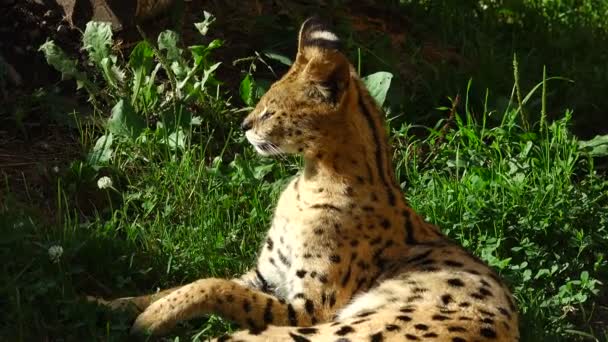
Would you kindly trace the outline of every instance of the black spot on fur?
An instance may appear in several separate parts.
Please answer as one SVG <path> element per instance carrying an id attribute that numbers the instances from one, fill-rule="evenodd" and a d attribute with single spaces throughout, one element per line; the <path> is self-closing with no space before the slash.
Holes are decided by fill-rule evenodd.
<path id="1" fill-rule="evenodd" d="M 335 333 L 335 335 L 342 336 L 344 336 L 355 331 L 351 326 L 346 325 L 344 326 L 343 326 L 338 330 Z"/>
<path id="2" fill-rule="evenodd" d="M 406 339 L 409 340 L 417 341 L 420 339 L 416 336 L 411 334 L 405 334 Z"/>
<path id="3" fill-rule="evenodd" d="M 264 312 L 264 322 L 267 324 L 271 324 L 273 321 L 273 312 L 272 314 L 273 299 L 269 298 L 267 301 L 267 303 Z"/>
<path id="4" fill-rule="evenodd" d="M 403 210 L 402 214 L 405 220 L 404 227 L 404 228 L 406 232 L 406 238 L 405 243 L 411 245 L 416 244 L 417 242 L 414 236 L 414 232 L 413 226 L 411 221 L 410 212 L 407 210 Z M 429 249 L 428 253 L 430 254 L 431 251 Z"/>
<path id="5" fill-rule="evenodd" d="M 455 267 L 462 267 L 465 265 L 461 262 L 449 260 L 445 260 L 444 263 L 445 265 Z"/>
<path id="6" fill-rule="evenodd" d="M 339 212 L 343 211 L 339 208 L 333 205 L 329 204 L 315 204 L 309 207 L 313 209 L 318 209 L 333 210 Z"/>
<path id="7" fill-rule="evenodd" d="M 391 224 L 389 220 L 385 218 L 386 219 L 383 219 L 380 223 L 381 227 L 386 230 L 390 228 Z"/>
<path id="8" fill-rule="evenodd" d="M 467 342 L 467 340 L 463 338 L 459 337 L 453 337 L 452 340 L 452 342 Z"/>
<path id="9" fill-rule="evenodd" d="M 291 336 L 292 341 L 297 342 L 310 342 L 310 340 L 302 336 L 297 335 L 291 332 L 289 334 L 290 338 Z"/>
<path id="10" fill-rule="evenodd" d="M 352 270 L 350 264 L 349 266 L 346 273 L 342 279 L 341 284 L 343 287 L 346 286 L 346 285 L 350 279 Z"/>
<path id="11" fill-rule="evenodd" d="M 463 287 L 464 285 L 463 281 L 457 278 L 450 278 L 452 279 L 448 279 L 447 282 L 450 286 L 455 287 Z"/>
<path id="12" fill-rule="evenodd" d="M 258 269 L 256 267 L 255 272 L 256 276 L 260 283 L 260 287 L 263 293 L 264 292 L 269 292 L 270 290 L 268 284 L 266 280 Z"/>
<path id="13" fill-rule="evenodd" d="M 245 299 L 243 303 L 243 310 L 247 313 L 249 313 L 251 310 L 251 304 L 249 300 Z"/>
<path id="14" fill-rule="evenodd" d="M 342 258 L 338 255 L 331 255 L 330 257 L 330 261 L 334 263 L 340 263 L 341 259 Z"/>
<path id="15" fill-rule="evenodd" d="M 424 298 L 420 295 L 414 295 L 407 297 L 406 300 L 407 303 L 411 303 L 415 301 L 417 301 L 422 299 Z"/>
<path id="16" fill-rule="evenodd" d="M 427 325 L 423 324 L 418 324 L 414 325 L 415 329 L 425 331 L 426 331 L 430 328 Z"/>
<path id="17" fill-rule="evenodd" d="M 496 334 L 495 330 L 494 330 L 490 328 L 481 328 L 480 331 L 480 335 L 481 335 L 487 338 L 497 338 L 497 334 Z"/>
<path id="18" fill-rule="evenodd" d="M 300 278 L 304 278 L 307 273 L 307 271 L 305 270 L 298 270 L 297 272 L 296 270 L 296 275 Z"/>
<path id="19" fill-rule="evenodd" d="M 384 339 L 384 337 L 382 333 L 380 332 L 377 333 L 372 335 L 370 335 L 370 342 L 382 342 Z"/>
<path id="20" fill-rule="evenodd" d="M 485 288 L 483 287 L 482 286 L 479 290 L 479 293 L 484 296 L 491 296 L 489 297 L 493 296 L 493 293 Z"/>
<path id="21" fill-rule="evenodd" d="M 486 297 L 482 295 L 477 293 L 471 293 L 470 295 L 471 297 L 479 300 L 482 300 Z"/>
<path id="22" fill-rule="evenodd" d="M 362 323 L 367 322 L 371 319 L 368 318 L 362 318 L 364 319 L 360 319 L 356 321 L 351 322 L 352 325 L 357 325 Z"/>
<path id="23" fill-rule="evenodd" d="M 432 332 L 428 333 L 423 334 L 425 335 L 421 335 L 426 338 L 435 338 L 439 336 L 436 333 Z"/>
<path id="24" fill-rule="evenodd" d="M 329 297 L 329 303 L 330 307 L 333 307 L 336 303 L 336 296 L 335 292 L 332 292 Z"/>
<path id="25" fill-rule="evenodd" d="M 368 311 L 366 312 L 361 313 L 357 315 L 355 316 L 359 318 L 367 317 L 376 313 L 375 311 Z"/>
<path id="26" fill-rule="evenodd" d="M 440 313 L 445 314 L 453 314 L 459 311 L 457 310 L 451 310 L 444 308 L 440 308 Z"/>
<path id="27" fill-rule="evenodd" d="M 292 326 L 297 326 L 297 319 L 295 310 L 292 305 L 293 304 L 288 304 L 287 307 L 288 316 L 289 324 Z"/>
<path id="28" fill-rule="evenodd" d="M 448 305 L 449 303 L 453 302 L 453 299 L 451 295 L 449 294 L 445 294 L 441 296 L 441 299 L 444 305 Z"/>
<path id="29" fill-rule="evenodd" d="M 308 335 L 312 335 L 317 333 L 318 331 L 318 329 L 311 327 L 306 327 L 297 329 L 298 334 Z"/>
<path id="30" fill-rule="evenodd" d="M 409 264 L 410 263 L 415 263 L 428 257 L 432 252 L 432 250 L 430 249 L 420 254 L 414 256 L 405 261 L 405 263 Z"/>
<path id="31" fill-rule="evenodd" d="M 509 319 L 511 319 L 511 315 L 509 311 L 507 309 L 500 307 L 499 306 L 498 311 Z"/>
<path id="32" fill-rule="evenodd" d="M 266 242 L 267 244 L 267 249 L 270 251 L 274 250 L 273 249 L 274 244 L 273 240 L 269 237 L 268 237 Z"/>
<path id="33" fill-rule="evenodd" d="M 463 302 L 459 304 L 459 307 L 463 307 L 463 308 L 471 306 L 469 305 L 471 304 L 467 302 Z"/>
<path id="34" fill-rule="evenodd" d="M 495 314 L 491 312 L 481 309 L 479 309 L 479 312 L 484 315 L 487 316 L 491 317 L 495 317 Z"/>
<path id="35" fill-rule="evenodd" d="M 314 304 L 312 300 L 308 299 L 307 299 L 305 303 L 305 308 L 307 312 L 307 313 L 312 314 L 314 311 Z"/>
<path id="36" fill-rule="evenodd" d="M 428 292 L 428 289 L 424 288 L 416 287 L 412 289 L 412 292 L 415 293 L 423 293 Z"/>
<path id="37" fill-rule="evenodd" d="M 449 328 L 448 326 L 448 331 L 451 332 L 464 332 L 468 331 L 463 327 L 459 326 L 450 326 Z"/>
<path id="38" fill-rule="evenodd" d="M 291 265 L 290 261 L 287 258 L 281 251 L 280 249 L 277 249 L 277 252 L 280 260 L 285 266 L 290 267 Z"/>
<path id="39" fill-rule="evenodd" d="M 395 318 L 401 321 L 408 322 L 412 320 L 412 318 L 406 315 L 400 315 Z"/>
<path id="40" fill-rule="evenodd" d="M 436 314 L 432 316 L 432 320 L 439 321 L 443 321 L 448 320 L 451 318 L 447 316 L 444 315 Z"/>
<path id="41" fill-rule="evenodd" d="M 401 328 L 397 325 L 391 324 L 387 324 L 389 325 L 386 325 L 385 329 L 388 331 L 399 331 Z"/>

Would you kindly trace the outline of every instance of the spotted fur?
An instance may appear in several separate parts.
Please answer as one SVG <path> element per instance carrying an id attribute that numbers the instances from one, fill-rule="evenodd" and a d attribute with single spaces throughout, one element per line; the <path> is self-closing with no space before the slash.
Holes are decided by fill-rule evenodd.
<path id="1" fill-rule="evenodd" d="M 488 266 L 442 235 L 437 227 L 426 222 L 408 206 L 394 176 L 383 115 L 346 58 L 339 50 L 338 37 L 317 19 L 312 17 L 301 26 L 297 59 L 285 76 L 273 85 L 241 125 L 249 141 L 260 154 L 301 154 L 306 162 L 304 168 L 282 192 L 271 225 L 254 269 L 237 279 L 204 279 L 151 296 L 125 298 L 109 302 L 113 306 L 130 304 L 143 311 L 133 325 L 132 332 L 165 333 L 179 321 L 214 312 L 233 321 L 246 329 L 231 336 L 219 337 L 217 341 L 452 341 L 517 341 L 519 337 L 517 307 L 507 286 Z"/>

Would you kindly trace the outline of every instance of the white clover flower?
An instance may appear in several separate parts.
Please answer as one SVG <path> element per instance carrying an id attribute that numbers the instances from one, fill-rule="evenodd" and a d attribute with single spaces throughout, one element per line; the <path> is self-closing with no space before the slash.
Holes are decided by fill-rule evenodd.
<path id="1" fill-rule="evenodd" d="M 52 262 L 54 263 L 58 263 L 63 253 L 63 249 L 62 246 L 56 245 L 52 245 L 54 246 L 49 247 L 48 252 L 49 257 Z"/>
<path id="2" fill-rule="evenodd" d="M 53 165 L 52 170 L 54 173 L 59 173 L 60 171 L 59 167 L 58 166 L 54 166 Z"/>
<path id="3" fill-rule="evenodd" d="M 97 182 L 97 185 L 99 189 L 102 189 L 111 188 L 113 184 L 111 178 L 107 177 L 108 176 L 104 176 L 100 178 L 99 178 Z"/>

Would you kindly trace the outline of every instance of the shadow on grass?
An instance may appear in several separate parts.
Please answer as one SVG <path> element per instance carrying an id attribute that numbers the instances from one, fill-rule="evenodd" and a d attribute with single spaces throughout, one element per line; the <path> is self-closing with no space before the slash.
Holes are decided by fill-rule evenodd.
<path id="1" fill-rule="evenodd" d="M 36 211 L 16 203 L 7 201 L 8 205 L 0 209 L 0 256 L 3 260 L 0 278 L 0 304 L 2 308 L 0 316 L 0 339 L 8 341 L 60 340 L 86 340 L 92 336 L 102 340 L 125 340 L 132 320 L 127 314 L 108 311 L 84 300 L 85 295 L 112 297 L 141 293 L 141 288 L 150 289 L 160 276 L 156 272 L 158 265 L 164 258 L 148 250 L 143 252 L 137 243 L 119 235 L 111 226 L 106 231 L 92 230 L 85 224 L 66 222 L 62 225 L 50 223 L 48 217 L 39 217 Z M 61 252 L 56 251 L 61 246 Z"/>

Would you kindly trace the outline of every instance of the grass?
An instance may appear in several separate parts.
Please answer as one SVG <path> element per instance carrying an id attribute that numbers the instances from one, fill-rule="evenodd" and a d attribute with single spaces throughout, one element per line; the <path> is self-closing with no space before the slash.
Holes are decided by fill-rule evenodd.
<path id="1" fill-rule="evenodd" d="M 0 257 L 4 260 L 0 277 L 0 339 L 9 341 L 50 340 L 128 340 L 129 317 L 106 311 L 82 300 L 84 295 L 112 297 L 143 293 L 208 276 L 230 277 L 241 273 L 253 262 L 281 188 L 300 165 L 296 158 L 276 160 L 257 157 L 238 130 L 241 102 L 254 103 L 270 78 L 258 56 L 249 60 L 258 66 L 246 68 L 250 80 L 241 84 L 240 93 L 223 91 L 213 57 L 224 49 L 207 36 L 203 44 L 188 50 L 169 32 L 156 42 L 149 36 L 128 59 L 111 58 L 111 37 L 103 26 L 88 32 L 99 39 L 85 50 L 95 72 L 76 63 L 57 66 L 65 75 L 77 79 L 86 89 L 104 89 L 102 96 L 91 90 L 91 105 L 96 111 L 93 117 L 75 120 L 84 153 L 52 178 L 53 216 L 25 202 L 14 190 L 7 175 L 0 203 Z M 562 68 L 575 70 L 576 89 L 567 82 L 548 79 L 541 62 L 557 60 L 550 46 L 533 56 L 518 53 L 517 87 L 513 87 L 513 46 L 545 40 L 538 25 L 525 42 L 518 42 L 501 51 L 484 51 L 489 36 L 501 30 L 490 14 L 472 32 L 470 6 L 463 6 L 463 18 L 453 18 L 447 1 L 393 3 L 401 10 L 443 19 L 445 40 L 466 41 L 474 32 L 480 40 L 463 44 L 460 53 L 483 63 L 478 70 L 448 72 L 449 63 L 431 64 L 423 58 L 411 58 L 421 75 L 407 80 L 397 69 L 387 99 L 396 173 L 413 207 L 495 268 L 506 278 L 515 292 L 522 315 L 523 341 L 608 341 L 606 297 L 608 232 L 608 180 L 597 168 L 602 149 L 584 148 L 572 133 L 572 112 L 562 108 L 564 97 L 576 107 L 596 92 L 592 83 L 579 82 L 578 71 L 589 80 L 604 79 L 601 71 L 589 74 L 574 67 L 580 64 L 566 59 Z M 602 21 L 590 15 L 602 8 L 576 12 L 562 11 L 567 2 L 549 2 L 537 12 L 540 2 L 526 1 L 510 18 L 520 18 L 522 26 L 513 26 L 512 35 L 553 18 L 554 30 L 572 26 L 581 32 L 606 30 Z M 390 50 L 347 37 L 347 48 L 366 74 L 393 64 L 389 57 L 370 56 L 371 52 L 391 54 Z M 234 328 L 217 317 L 184 323 L 169 339 L 200 340 Z M 412 124 L 413 113 L 426 113 L 440 120 L 432 125 Z M 109 177 L 113 185 L 100 189 L 96 184 L 101 177 Z M 606 52 L 599 46 L 581 66 Z M 415 35 L 433 20 L 416 23 Z M 52 246 L 61 246 L 62 254 L 49 255 Z M 403 98 L 407 86 L 413 86 L 413 97 Z M 463 94 L 446 103 L 445 96 Z M 580 53 L 569 47 L 566 52 L 574 56 Z M 284 35 L 268 38 L 280 42 Z M 115 68 L 99 68 L 107 62 Z M 596 97 L 598 107 L 606 99 Z M 452 30 L 461 36 L 449 38 Z"/>

